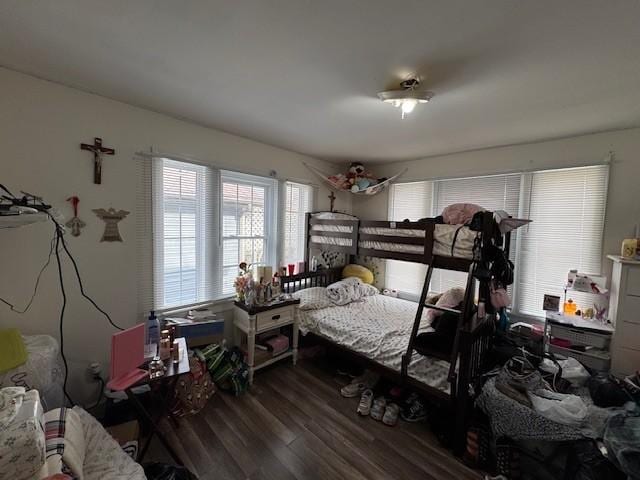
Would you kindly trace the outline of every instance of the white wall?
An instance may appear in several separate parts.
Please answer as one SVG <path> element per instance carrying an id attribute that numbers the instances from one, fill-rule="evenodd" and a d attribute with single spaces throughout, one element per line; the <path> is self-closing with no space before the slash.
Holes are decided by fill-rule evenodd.
<path id="1" fill-rule="evenodd" d="M 303 161 L 330 172 L 335 170 L 335 166 L 308 157 L 145 110 L 0 68 L 0 182 L 16 193 L 20 190 L 37 193 L 68 215 L 72 211 L 65 199 L 73 195 L 80 197 L 79 216 L 88 224 L 79 238 L 68 236 L 69 245 L 79 264 L 86 290 L 120 325 L 130 326 L 140 321 L 136 314 L 137 308 L 135 211 L 136 207 L 136 165 L 132 159 L 134 152 L 149 149 L 186 155 L 227 168 L 265 175 L 272 169 L 282 178 L 319 183 L 304 165 Z M 83 378 L 87 362 L 94 360 L 107 364 L 112 328 L 80 295 L 67 263 L 65 272 L 69 303 L 65 319 L 65 350 L 71 365 L 70 393 L 81 400 L 88 400 L 97 390 Z M 0 230 L 0 296 L 22 306 L 30 296 L 37 273 L 45 261 L 52 232 L 50 222 L 11 230 Z M 16 315 L 0 304 L 0 327 L 16 326 L 25 334 L 48 333 L 58 338 L 58 321 L 61 299 L 55 267 L 53 263 L 43 277 L 38 296 L 28 314 Z M 102 207 L 128 210 L 132 214 L 119 224 L 124 243 L 99 243 L 104 225 L 90 210 Z M 102 185 L 93 185 L 93 167 L 91 154 L 78 148 L 81 142 L 91 143 L 95 136 L 102 137 L 106 146 L 115 148 L 117 154 L 104 160 Z M 318 192 L 318 208 L 328 209 L 327 189 L 321 187 Z M 336 203 L 336 207 L 350 212 L 350 195 L 341 195 Z"/>
<path id="2" fill-rule="evenodd" d="M 611 266 L 605 255 L 619 252 L 622 239 L 632 237 L 636 223 L 640 223 L 640 128 L 626 130 L 581 136 L 558 140 L 487 149 L 426 158 L 412 161 L 368 166 L 379 176 L 390 176 L 407 167 L 407 172 L 400 178 L 401 182 L 432 179 L 461 177 L 579 166 L 602 162 L 611 150 L 615 155 L 611 166 L 603 244 L 603 265 L 605 274 L 610 275 Z M 372 219 L 386 219 L 388 191 L 373 197 L 355 197 L 353 205 L 353 213 L 361 218 Z"/>

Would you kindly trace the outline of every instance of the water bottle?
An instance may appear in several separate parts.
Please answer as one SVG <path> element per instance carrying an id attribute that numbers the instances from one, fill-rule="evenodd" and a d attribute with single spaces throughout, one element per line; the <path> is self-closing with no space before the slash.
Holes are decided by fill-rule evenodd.
<path id="1" fill-rule="evenodd" d="M 150 311 L 150 314 L 147 320 L 146 325 L 146 345 L 154 344 L 157 346 L 159 345 L 160 333 L 160 327 L 158 319 L 156 316 L 154 311 Z"/>

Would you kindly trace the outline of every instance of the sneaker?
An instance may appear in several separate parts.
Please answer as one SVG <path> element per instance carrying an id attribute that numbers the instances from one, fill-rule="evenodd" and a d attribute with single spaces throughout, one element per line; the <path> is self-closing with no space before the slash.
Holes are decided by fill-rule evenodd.
<path id="1" fill-rule="evenodd" d="M 370 414 L 373 397 L 373 391 L 367 388 L 362 394 L 359 404 L 357 408 L 357 413 L 363 416 L 367 416 Z"/>
<path id="2" fill-rule="evenodd" d="M 391 403 L 386 407 L 382 421 L 383 423 L 389 426 L 395 426 L 398 420 L 398 416 L 400 412 L 400 408 L 396 403 Z"/>
<path id="3" fill-rule="evenodd" d="M 373 402 L 370 414 L 374 420 L 381 421 L 383 418 L 387 404 L 385 397 L 377 397 Z"/>
<path id="4" fill-rule="evenodd" d="M 366 389 L 371 389 L 375 386 L 379 379 L 379 375 L 369 371 L 367 371 L 362 375 L 352 380 L 352 382 L 341 389 L 341 394 L 343 397 L 350 398 L 356 397 L 362 394 Z"/>
<path id="5" fill-rule="evenodd" d="M 407 404 L 400 414 L 401 418 L 406 421 L 412 423 L 421 421 L 427 418 L 427 411 L 423 401 L 417 394 L 412 394 L 407 400 Z"/>

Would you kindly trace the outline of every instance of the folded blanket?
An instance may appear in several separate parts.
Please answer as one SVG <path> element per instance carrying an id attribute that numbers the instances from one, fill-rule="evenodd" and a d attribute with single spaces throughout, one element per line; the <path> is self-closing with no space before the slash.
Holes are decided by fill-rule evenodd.
<path id="1" fill-rule="evenodd" d="M 365 284 L 357 277 L 349 277 L 332 284 L 327 287 L 327 295 L 334 304 L 339 306 L 346 305 L 352 302 L 361 300 L 365 297 L 377 294 L 379 293 L 377 289 L 371 285 Z"/>
<path id="2" fill-rule="evenodd" d="M 75 411 L 63 408 L 50 411 L 45 414 L 46 451 L 49 474 L 63 472 L 67 469 L 79 480 L 83 480 L 83 466 L 85 459 L 85 442 L 82 421 Z"/>

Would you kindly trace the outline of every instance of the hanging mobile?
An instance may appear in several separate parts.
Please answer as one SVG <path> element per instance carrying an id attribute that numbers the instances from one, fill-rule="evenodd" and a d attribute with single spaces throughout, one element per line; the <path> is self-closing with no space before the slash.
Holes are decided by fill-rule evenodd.
<path id="1" fill-rule="evenodd" d="M 81 234 L 81 229 L 87 225 L 78 217 L 78 207 L 79 199 L 76 195 L 71 197 L 66 200 L 72 204 L 74 215 L 65 225 L 71 229 L 71 234 L 76 237 Z"/>

